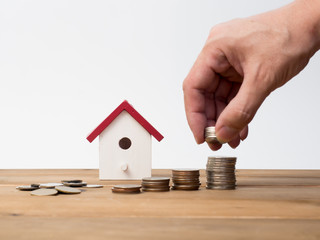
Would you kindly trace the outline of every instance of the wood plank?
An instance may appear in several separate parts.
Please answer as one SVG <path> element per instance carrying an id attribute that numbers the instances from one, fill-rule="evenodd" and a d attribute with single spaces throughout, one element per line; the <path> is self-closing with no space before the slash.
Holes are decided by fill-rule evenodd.
<path id="1" fill-rule="evenodd" d="M 100 240 L 110 239 L 114 240 L 123 239 L 129 239 L 133 240 L 148 239 L 158 240 L 169 239 L 179 240 L 212 239 L 240 239 L 244 240 L 251 239 L 268 240 L 273 239 L 290 240 L 294 239 L 297 240 L 301 239 L 316 240 L 320 238 L 319 220 L 256 220 L 244 219 L 240 220 L 228 219 L 205 219 L 199 218 L 195 219 L 183 218 L 84 218 L 48 217 L 44 218 L 34 217 L 25 217 L 20 216 L 16 217 L 0 218 L 0 239 L 40 240 L 61 239 L 68 239 L 86 240 L 91 239 Z"/>
<path id="2" fill-rule="evenodd" d="M 155 233 L 170 239 L 181 239 L 181 233 L 187 239 L 212 236 L 221 237 L 225 239 L 246 239 L 250 237 L 262 239 L 274 238 L 278 235 L 285 239 L 310 239 L 319 237 L 320 215 L 320 171 L 316 170 L 279 170 L 239 170 L 237 174 L 238 188 L 233 191 L 206 190 L 204 186 L 205 182 L 205 172 L 201 171 L 201 181 L 203 185 L 199 191 L 173 191 L 161 193 L 144 193 L 132 195 L 115 194 L 111 193 L 111 186 L 120 182 L 120 181 L 98 181 L 98 170 L 0 170 L 0 230 L 0 239 L 23 239 L 23 235 L 27 239 L 35 233 L 40 233 L 39 238 L 49 235 L 56 240 L 63 229 L 70 236 L 77 233 L 81 235 L 80 239 L 88 239 L 89 233 L 97 239 L 108 236 L 118 239 L 125 238 L 136 239 L 146 236 L 155 238 Z M 61 195 L 49 197 L 34 197 L 28 192 L 17 191 L 14 186 L 39 182 L 58 182 L 63 179 L 79 178 L 92 184 L 99 183 L 106 187 L 99 189 L 85 189 L 80 195 Z M 170 170 L 153 170 L 153 176 L 171 176 Z M 139 181 L 121 181 L 123 183 L 139 183 Z M 59 235 L 53 235 L 57 231 Z"/>

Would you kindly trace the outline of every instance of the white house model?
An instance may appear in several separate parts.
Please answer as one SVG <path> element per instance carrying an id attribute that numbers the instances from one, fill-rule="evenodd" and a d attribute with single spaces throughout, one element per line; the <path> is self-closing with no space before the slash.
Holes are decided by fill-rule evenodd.
<path id="1" fill-rule="evenodd" d="M 159 141 L 163 140 L 163 136 L 149 123 L 125 100 L 86 138 L 90 143 L 99 135 L 99 175 L 101 180 L 113 180 L 140 179 L 144 177 L 151 177 L 151 171 L 152 156 L 151 149 L 151 135 Z"/>

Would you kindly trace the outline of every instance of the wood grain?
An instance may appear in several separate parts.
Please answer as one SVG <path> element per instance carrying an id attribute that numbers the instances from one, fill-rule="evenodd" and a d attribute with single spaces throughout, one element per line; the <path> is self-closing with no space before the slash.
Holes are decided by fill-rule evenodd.
<path id="1" fill-rule="evenodd" d="M 133 195 L 113 194 L 110 189 L 114 184 L 125 183 L 139 183 L 139 181 L 99 181 L 98 170 L 0 170 L 0 239 L 66 239 L 72 237 L 78 239 L 104 239 L 108 238 L 117 239 L 142 239 L 146 238 L 159 239 L 205 239 L 214 237 L 228 239 L 320 239 L 320 170 L 237 170 L 238 189 L 232 191 L 206 190 L 204 186 L 205 182 L 205 172 L 201 171 L 201 181 L 203 185 L 199 191 L 173 191 L 161 193 L 144 193 Z M 16 191 L 15 186 L 24 184 L 52 182 L 58 182 L 63 179 L 74 179 L 82 179 L 90 184 L 104 184 L 104 189 L 83 189 L 83 193 L 76 195 L 62 195 L 47 197 L 34 197 L 28 192 Z M 170 176 L 170 170 L 153 170 L 153 176 Z"/>

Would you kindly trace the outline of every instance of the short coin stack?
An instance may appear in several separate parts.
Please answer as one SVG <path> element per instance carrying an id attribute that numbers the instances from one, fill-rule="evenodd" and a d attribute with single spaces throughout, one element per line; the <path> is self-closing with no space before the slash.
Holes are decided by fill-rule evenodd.
<path id="1" fill-rule="evenodd" d="M 114 185 L 112 188 L 112 192 L 115 193 L 127 193 L 129 194 L 140 193 L 141 185 L 131 184 L 124 184 L 120 185 Z"/>
<path id="2" fill-rule="evenodd" d="M 198 190 L 201 184 L 199 179 L 200 175 L 200 173 L 199 169 L 185 169 L 181 168 L 183 169 L 173 169 L 172 172 L 172 179 L 173 183 L 172 190 Z"/>
<path id="3" fill-rule="evenodd" d="M 207 184 L 207 189 L 227 190 L 231 190 L 236 188 L 236 180 L 235 171 L 236 157 L 208 157 L 208 160 L 206 168 Z"/>
<path id="4" fill-rule="evenodd" d="M 142 179 L 142 190 L 148 192 L 162 192 L 169 191 L 170 189 L 169 182 L 170 184 L 170 178 L 166 177 L 147 177 Z"/>
<path id="5" fill-rule="evenodd" d="M 205 130 L 205 134 L 204 132 L 205 137 L 205 141 L 208 143 L 212 143 L 212 144 L 216 143 L 220 143 L 217 138 L 215 130 L 215 127 L 213 126 L 209 127 L 206 127 Z"/>

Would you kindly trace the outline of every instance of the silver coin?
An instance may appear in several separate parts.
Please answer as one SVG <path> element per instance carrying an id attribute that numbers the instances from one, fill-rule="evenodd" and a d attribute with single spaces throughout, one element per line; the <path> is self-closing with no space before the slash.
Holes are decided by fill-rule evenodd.
<path id="1" fill-rule="evenodd" d="M 87 185 L 83 187 L 90 188 L 103 188 L 103 185 L 87 184 Z"/>
<path id="2" fill-rule="evenodd" d="M 21 185 L 23 186 L 18 186 L 15 188 L 21 191 L 30 191 L 34 190 L 39 189 L 39 187 L 35 187 L 28 185 Z"/>
<path id="3" fill-rule="evenodd" d="M 207 186 L 206 189 L 221 190 L 232 190 L 236 189 L 236 186 Z"/>
<path id="4" fill-rule="evenodd" d="M 29 186 L 34 187 L 35 187 L 39 188 L 40 186 L 40 184 L 36 183 L 34 183 Z"/>
<path id="5" fill-rule="evenodd" d="M 229 168 L 231 169 L 227 169 L 215 168 L 214 169 L 213 168 L 205 170 L 208 172 L 217 173 L 234 173 L 235 171 L 235 169 Z"/>
<path id="6" fill-rule="evenodd" d="M 209 156 L 208 159 L 208 161 L 220 161 L 218 160 L 227 161 L 235 161 L 238 159 L 235 157 L 219 156 Z"/>
<path id="7" fill-rule="evenodd" d="M 38 189 L 31 192 L 31 195 L 36 196 L 52 196 L 57 194 L 59 192 L 55 189 L 48 189 L 44 188 L 42 189 Z"/>
<path id="8" fill-rule="evenodd" d="M 206 182 L 206 185 L 209 186 L 234 186 L 237 184 L 234 182 Z"/>
<path id="9" fill-rule="evenodd" d="M 41 183 L 39 187 L 42 188 L 48 188 L 46 189 L 55 188 L 57 186 L 63 186 L 63 184 L 59 183 L 43 183 L 42 185 Z"/>
<path id="10" fill-rule="evenodd" d="M 78 183 L 68 182 L 63 182 L 63 185 L 70 187 L 84 187 L 88 184 L 85 182 Z"/>
<path id="11" fill-rule="evenodd" d="M 68 194 L 77 194 L 81 193 L 81 190 L 75 188 L 64 186 L 56 186 L 55 189 L 60 192 Z"/>
<path id="12" fill-rule="evenodd" d="M 209 187 L 217 187 L 215 186 L 220 187 L 234 187 L 237 185 L 235 184 L 221 184 L 211 183 L 207 183 L 206 186 Z"/>
<path id="13" fill-rule="evenodd" d="M 170 178 L 168 177 L 146 177 L 141 179 L 143 180 L 141 181 L 148 182 L 165 182 L 170 181 Z"/>
<path id="14" fill-rule="evenodd" d="M 84 181 L 77 179 L 74 179 L 70 180 L 61 180 L 62 184 L 63 182 L 72 183 L 81 183 Z"/>

